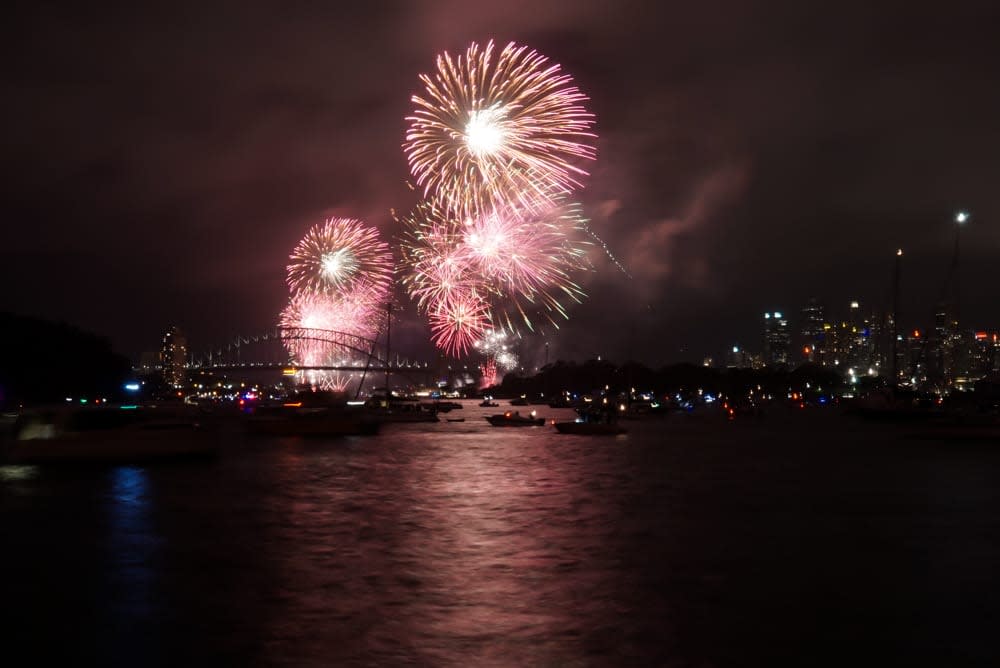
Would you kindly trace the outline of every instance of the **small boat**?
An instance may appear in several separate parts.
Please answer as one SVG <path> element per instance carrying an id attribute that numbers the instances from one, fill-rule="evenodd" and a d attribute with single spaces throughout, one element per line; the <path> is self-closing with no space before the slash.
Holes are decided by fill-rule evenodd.
<path id="1" fill-rule="evenodd" d="M 365 403 L 366 411 L 370 418 L 378 422 L 387 423 L 439 422 L 438 412 L 431 406 L 414 401 L 400 400 L 393 400 L 387 406 L 384 398 L 372 398 Z"/>
<path id="2" fill-rule="evenodd" d="M 344 394 L 327 391 L 301 391 L 290 397 L 288 401 L 276 406 L 262 406 L 257 409 L 247 422 L 248 430 L 258 434 L 278 436 L 324 436 L 371 435 L 378 431 L 379 423 L 362 408 L 348 406 Z"/>
<path id="3" fill-rule="evenodd" d="M 495 402 L 488 400 L 484 400 L 478 405 L 481 407 L 499 407 L 499 404 Z"/>
<path id="4" fill-rule="evenodd" d="M 513 406 L 526 406 L 530 404 L 529 400 L 525 397 L 521 397 L 517 398 L 510 401 L 509 404 Z"/>
<path id="5" fill-rule="evenodd" d="M 447 422 L 454 422 L 456 423 L 465 421 L 465 418 L 449 418 L 448 417 Z"/>
<path id="6" fill-rule="evenodd" d="M 513 427 L 540 426 L 544 425 L 545 419 L 541 417 L 536 417 L 533 412 L 531 416 L 523 416 L 518 412 L 505 411 L 505 413 L 492 415 L 485 418 L 492 426 L 499 427 Z"/>
<path id="7" fill-rule="evenodd" d="M 559 433 L 567 434 L 588 435 L 617 435 L 627 433 L 627 428 L 615 423 L 581 421 L 577 421 L 557 422 L 553 424 Z"/>

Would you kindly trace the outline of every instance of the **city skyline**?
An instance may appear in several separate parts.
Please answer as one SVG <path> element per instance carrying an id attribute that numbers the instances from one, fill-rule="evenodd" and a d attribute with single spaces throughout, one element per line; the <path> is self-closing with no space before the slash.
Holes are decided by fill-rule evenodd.
<path id="1" fill-rule="evenodd" d="M 276 13 L 265 8 L 243 11 L 235 22 L 227 6 L 208 4 L 195 15 L 167 7 L 140 13 L 107 7 L 88 14 L 24 7 L 11 20 L 14 75 L 5 81 L 8 220 L 0 246 L 0 277 L 9 286 L 0 309 L 70 322 L 112 338 L 116 348 L 134 358 L 154 347 L 169 324 L 186 331 L 192 351 L 272 326 L 287 297 L 284 273 L 287 256 L 309 228 L 332 216 L 361 218 L 392 240 L 401 233 L 390 212 L 410 210 L 416 200 L 401 147 L 411 100 L 440 50 L 459 51 L 475 40 L 526 43 L 570 71 L 596 117 L 597 159 L 580 198 L 585 216 L 629 274 L 619 271 L 597 247 L 590 255 L 596 270 L 579 280 L 587 295 L 557 332 L 523 339 L 526 364 L 548 344 L 550 359 L 633 358 L 655 363 L 696 361 L 741 339 L 754 346 L 760 312 L 781 308 L 794 315 L 810 295 L 831 304 L 843 295 L 876 306 L 889 304 L 895 250 L 903 247 L 901 322 L 927 328 L 949 272 L 956 211 L 967 209 L 972 217 L 962 234 L 962 320 L 988 330 L 1000 326 L 1000 290 L 990 276 L 1000 242 L 995 182 L 1000 96 L 994 84 L 1000 55 L 989 28 L 997 11 L 988 3 L 964 2 L 938 9 L 848 6 L 822 18 L 796 5 L 667 8 L 645 3 L 594 3 L 569 10 L 560 3 L 378 8 Z M 430 333 L 401 289 L 395 291 L 403 310 L 393 328 L 396 345 L 431 354 Z M 267 51 L 248 51 L 246 44 L 270 44 Z M 340 39 L 329 39 L 329 26 L 341 26 Z"/>

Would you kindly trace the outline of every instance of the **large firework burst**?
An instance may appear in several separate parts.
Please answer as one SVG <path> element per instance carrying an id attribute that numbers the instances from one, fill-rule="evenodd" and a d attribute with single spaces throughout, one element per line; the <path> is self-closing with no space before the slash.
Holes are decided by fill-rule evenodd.
<path id="1" fill-rule="evenodd" d="M 524 207 L 509 205 L 480 216 L 462 218 L 432 201 L 423 203 L 404 221 L 403 282 L 420 307 L 439 322 L 457 304 L 466 304 L 470 294 L 486 304 L 486 320 L 513 332 L 536 328 L 533 320 L 537 314 L 552 323 L 566 316 L 564 300 L 580 301 L 585 294 L 572 278 L 573 273 L 586 267 L 586 228 L 578 207 L 547 199 Z"/>
<path id="2" fill-rule="evenodd" d="M 344 218 L 332 218 L 311 228 L 293 251 L 287 270 L 287 282 L 291 291 L 307 291 L 329 293 L 350 290 L 355 283 L 363 282 L 377 286 L 382 285 L 388 292 L 393 268 L 393 258 L 388 245 L 380 239 L 378 230 L 354 219 Z"/>
<path id="3" fill-rule="evenodd" d="M 528 202 L 555 190 L 565 194 L 579 186 L 586 172 L 575 163 L 595 158 L 594 137 L 590 130 L 595 118 L 580 104 L 587 99 L 572 82 L 572 78 L 535 51 L 510 42 L 497 56 L 492 40 L 483 47 L 475 43 L 455 59 L 446 52 L 438 57 L 436 74 L 419 76 L 426 89 L 425 96 L 413 95 L 412 102 L 416 105 L 403 146 L 416 182 L 424 188 L 424 196 L 435 191 L 447 207 L 465 214 L 486 211 L 513 200 Z"/>

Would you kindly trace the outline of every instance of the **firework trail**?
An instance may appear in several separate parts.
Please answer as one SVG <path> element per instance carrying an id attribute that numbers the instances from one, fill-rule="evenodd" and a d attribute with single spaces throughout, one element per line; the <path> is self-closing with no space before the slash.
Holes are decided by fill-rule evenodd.
<path id="1" fill-rule="evenodd" d="M 354 374 L 342 374 L 338 371 L 332 371 L 322 370 L 310 372 L 310 384 L 321 390 L 331 391 L 341 393 L 345 392 Z"/>
<path id="2" fill-rule="evenodd" d="M 492 358 L 488 358 L 479 365 L 481 376 L 480 388 L 482 389 L 492 387 L 496 385 L 497 377 L 497 365 L 496 360 Z"/>
<path id="3" fill-rule="evenodd" d="M 478 366 L 483 375 L 483 387 L 495 385 L 498 378 L 498 369 L 509 371 L 517 368 L 518 360 L 516 355 L 508 349 L 507 338 L 507 332 L 500 330 L 489 330 L 484 333 L 483 337 L 474 343 L 474 349 L 487 358 Z"/>
<path id="4" fill-rule="evenodd" d="M 323 223 L 313 226 L 296 247 L 290 257 L 291 262 L 287 268 L 287 283 L 292 292 L 306 291 L 330 293 L 350 289 L 355 283 L 364 282 L 373 285 L 384 285 L 387 294 L 392 277 L 393 259 L 388 245 L 380 240 L 377 228 L 365 226 L 361 221 L 345 218 L 331 218 Z"/>
<path id="5" fill-rule="evenodd" d="M 417 184 L 423 187 L 425 197 L 434 191 L 449 209 L 464 213 L 487 211 L 512 200 L 532 200 L 553 190 L 565 194 L 580 186 L 586 172 L 574 163 L 595 158 L 593 116 L 581 105 L 587 98 L 560 69 L 534 50 L 511 43 L 496 54 L 492 40 L 483 47 L 475 43 L 455 59 L 446 52 L 437 58 L 437 71 L 432 75 L 420 75 L 426 93 L 411 97 L 415 107 L 403 147 Z"/>
<path id="6" fill-rule="evenodd" d="M 500 330 L 487 330 L 481 339 L 475 342 L 474 347 L 482 354 L 486 356 L 497 360 L 498 364 L 505 370 L 510 370 L 516 367 L 518 358 L 509 351 L 507 341 L 507 332 Z"/>

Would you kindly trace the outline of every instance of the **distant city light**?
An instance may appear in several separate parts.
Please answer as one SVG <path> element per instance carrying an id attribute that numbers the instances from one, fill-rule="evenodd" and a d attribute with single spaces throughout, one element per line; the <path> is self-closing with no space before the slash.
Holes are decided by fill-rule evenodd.
<path id="1" fill-rule="evenodd" d="M 128 391 L 133 392 L 140 390 L 140 385 L 137 383 L 128 383 L 124 385 L 124 389 Z"/>

